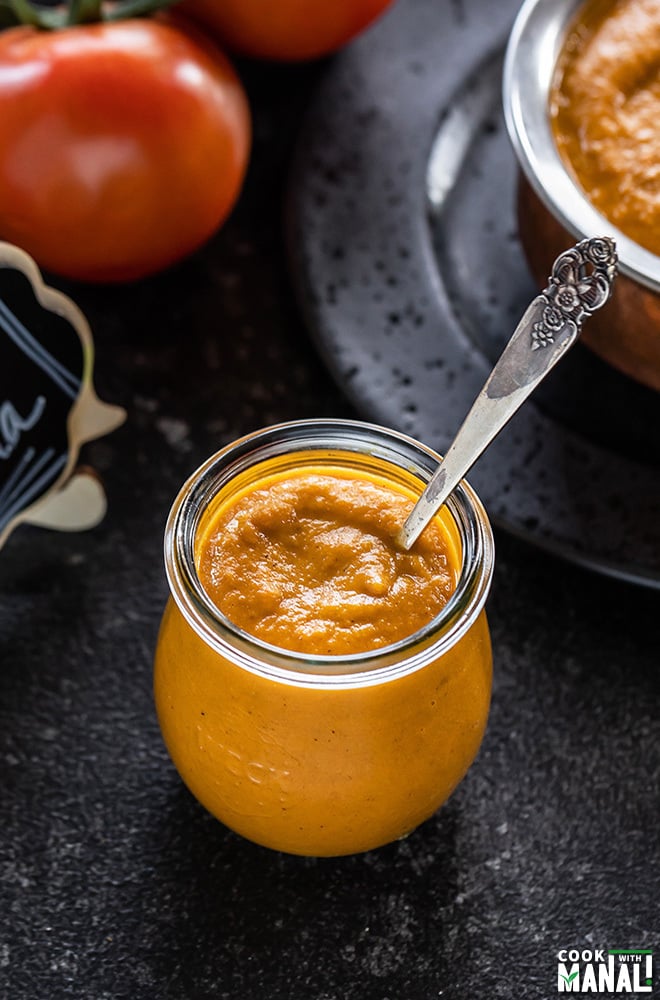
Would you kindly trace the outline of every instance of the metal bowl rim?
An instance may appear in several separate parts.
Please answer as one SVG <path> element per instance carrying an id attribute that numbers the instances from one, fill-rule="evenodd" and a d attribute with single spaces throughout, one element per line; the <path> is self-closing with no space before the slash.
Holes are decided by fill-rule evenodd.
<path id="1" fill-rule="evenodd" d="M 660 259 L 625 235 L 595 209 L 565 166 L 554 141 L 547 111 L 550 88 L 556 61 L 567 30 L 584 0 L 524 0 L 512 27 L 505 53 L 502 86 L 502 95 L 506 127 L 521 168 L 535 192 L 554 217 L 578 239 L 601 235 L 610 235 L 616 241 L 620 272 L 660 294 Z"/>

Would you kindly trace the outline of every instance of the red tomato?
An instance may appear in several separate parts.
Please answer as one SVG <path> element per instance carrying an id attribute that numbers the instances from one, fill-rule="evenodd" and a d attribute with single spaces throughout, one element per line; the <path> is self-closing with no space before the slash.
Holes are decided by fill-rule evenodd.
<path id="1" fill-rule="evenodd" d="M 212 44 L 169 23 L 138 19 L 44 31 L 22 26 L 0 32 L 0 237 L 26 249 L 43 268 L 74 279 L 94 281 L 122 281 L 140 278 L 176 262 L 206 241 L 224 220 L 238 196 L 249 155 L 250 123 L 248 104 L 242 85 L 226 58 Z"/>
<path id="2" fill-rule="evenodd" d="M 336 50 L 364 29 L 390 4 L 393 0 L 182 0 L 181 9 L 212 29 L 215 37 L 230 48 L 247 55 L 259 58 L 288 61 L 312 59 Z"/>

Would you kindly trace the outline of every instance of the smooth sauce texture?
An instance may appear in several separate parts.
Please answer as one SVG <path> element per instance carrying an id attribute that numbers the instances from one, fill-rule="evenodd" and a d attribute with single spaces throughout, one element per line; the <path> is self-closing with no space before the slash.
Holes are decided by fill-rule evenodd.
<path id="1" fill-rule="evenodd" d="M 393 539 L 413 505 L 413 500 L 377 479 L 307 472 L 267 481 L 216 511 L 199 544 L 198 571 L 203 587 L 225 616 L 248 633 L 279 647 L 313 655 L 344 655 L 378 649 L 411 635 L 434 618 L 451 597 L 457 577 L 456 555 L 440 523 L 432 522 L 409 553 L 398 548 Z"/>
<path id="2" fill-rule="evenodd" d="M 660 0 L 588 0 L 568 36 L 558 62 L 550 103 L 552 126 L 558 148 L 593 204 L 623 232 L 642 246 L 660 255 L 660 52 Z"/>

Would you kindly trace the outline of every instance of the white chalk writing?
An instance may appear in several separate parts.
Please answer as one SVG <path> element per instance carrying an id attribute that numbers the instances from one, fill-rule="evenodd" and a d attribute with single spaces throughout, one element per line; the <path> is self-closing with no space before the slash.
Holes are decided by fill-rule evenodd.
<path id="1" fill-rule="evenodd" d="M 33 428 L 41 417 L 46 405 L 46 398 L 40 394 L 36 399 L 30 413 L 26 416 L 21 416 L 11 402 L 6 400 L 0 405 L 0 459 L 7 460 L 12 454 L 20 440 L 21 434 Z"/>

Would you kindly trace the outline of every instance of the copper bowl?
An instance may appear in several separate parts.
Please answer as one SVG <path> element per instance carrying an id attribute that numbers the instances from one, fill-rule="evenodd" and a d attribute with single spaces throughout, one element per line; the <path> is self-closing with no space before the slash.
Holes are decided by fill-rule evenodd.
<path id="1" fill-rule="evenodd" d="M 606 362 L 645 385 L 660 391 L 660 258 L 631 240 L 595 209 L 562 161 L 553 138 L 549 116 L 549 96 L 555 65 L 567 31 L 576 17 L 583 0 L 525 0 L 516 18 L 507 46 L 503 82 L 503 102 L 507 129 L 522 170 L 518 191 L 518 215 L 519 233 L 532 273 L 543 288 L 553 261 L 561 251 L 576 240 L 605 234 L 615 239 L 619 257 L 619 274 L 611 301 L 586 324 L 581 340 Z"/>

